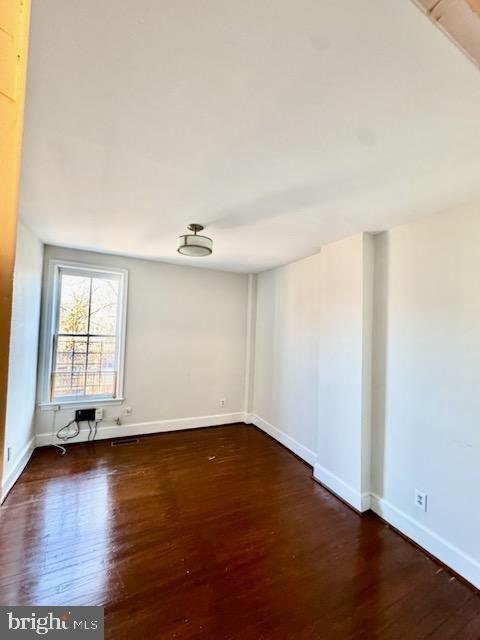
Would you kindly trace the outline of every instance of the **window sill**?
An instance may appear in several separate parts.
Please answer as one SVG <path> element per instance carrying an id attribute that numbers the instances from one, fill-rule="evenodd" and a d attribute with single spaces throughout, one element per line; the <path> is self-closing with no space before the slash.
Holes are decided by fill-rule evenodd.
<path id="1" fill-rule="evenodd" d="M 39 403 L 38 406 L 41 411 L 59 411 L 63 409 L 73 409 L 87 407 L 95 407 L 120 405 L 124 402 L 124 398 L 104 399 L 93 399 L 62 402 Z"/>

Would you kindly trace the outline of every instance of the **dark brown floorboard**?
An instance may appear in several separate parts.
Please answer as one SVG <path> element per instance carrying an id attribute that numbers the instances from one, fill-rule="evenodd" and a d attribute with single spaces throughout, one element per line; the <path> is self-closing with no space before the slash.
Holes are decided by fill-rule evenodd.
<path id="1" fill-rule="evenodd" d="M 104 605 L 106 609 L 106 637 L 113 640 L 144 638 L 230 640 L 363 640 L 480 639 L 480 596 L 466 585 L 454 579 L 437 564 L 372 515 L 360 517 L 313 480 L 310 468 L 256 429 L 245 424 L 141 437 L 138 445 L 114 448 L 108 441 L 70 446 L 65 457 L 52 448 L 38 449 L 0 511 L 0 604 Z"/>

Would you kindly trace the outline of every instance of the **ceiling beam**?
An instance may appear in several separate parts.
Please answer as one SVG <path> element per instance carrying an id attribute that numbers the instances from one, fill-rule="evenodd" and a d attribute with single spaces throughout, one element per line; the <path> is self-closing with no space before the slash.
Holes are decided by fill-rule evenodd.
<path id="1" fill-rule="evenodd" d="M 480 67 L 480 0 L 413 0 L 429 17 L 476 65 Z"/>

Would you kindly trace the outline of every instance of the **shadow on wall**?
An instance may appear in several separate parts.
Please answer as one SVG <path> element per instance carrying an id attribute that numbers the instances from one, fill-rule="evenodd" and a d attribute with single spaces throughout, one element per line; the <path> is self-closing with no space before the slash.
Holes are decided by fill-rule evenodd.
<path id="1" fill-rule="evenodd" d="M 384 493 L 386 415 L 388 379 L 387 347 L 388 331 L 389 260 L 389 232 L 384 232 L 374 236 L 375 263 L 374 280 L 373 338 L 372 363 L 372 451 L 371 488 L 381 498 Z"/>

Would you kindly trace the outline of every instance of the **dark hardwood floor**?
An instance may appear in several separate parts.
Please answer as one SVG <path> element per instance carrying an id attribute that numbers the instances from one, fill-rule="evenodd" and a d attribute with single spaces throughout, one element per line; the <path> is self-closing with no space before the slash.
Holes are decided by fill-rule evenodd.
<path id="1" fill-rule="evenodd" d="M 359 516 L 313 481 L 310 468 L 252 426 L 238 425 L 141 437 L 138 445 L 114 447 L 108 441 L 70 446 L 66 456 L 51 448 L 38 449 L 0 511 L 0 604 L 105 605 L 106 638 L 120 640 L 129 638 L 263 640 L 476 639 L 480 638 L 480 597 L 372 515 Z"/>

